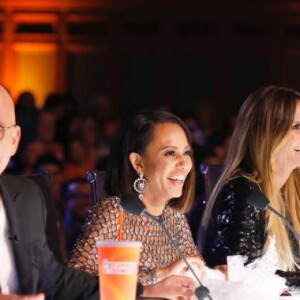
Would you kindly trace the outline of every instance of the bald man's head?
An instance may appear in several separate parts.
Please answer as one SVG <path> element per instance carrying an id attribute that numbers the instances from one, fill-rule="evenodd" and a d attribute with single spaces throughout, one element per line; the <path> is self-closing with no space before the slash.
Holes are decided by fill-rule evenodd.
<path id="1" fill-rule="evenodd" d="M 9 126 L 7 124 L 16 124 L 15 113 L 14 103 L 11 97 L 8 93 L 3 87 L 4 86 L 0 86 L 0 108 L 1 106 L 0 115 L 0 121 L 1 121 L 0 125 L 7 126 Z M 6 121 L 8 122 L 4 124 L 2 123 Z"/>
<path id="2" fill-rule="evenodd" d="M 0 87 L 0 146 L 0 175 L 4 171 L 8 164 L 10 159 L 10 157 L 14 155 L 17 149 L 19 143 L 20 137 L 20 127 L 16 125 L 16 120 L 15 113 L 14 104 L 12 99 L 6 90 L 1 86 Z"/>

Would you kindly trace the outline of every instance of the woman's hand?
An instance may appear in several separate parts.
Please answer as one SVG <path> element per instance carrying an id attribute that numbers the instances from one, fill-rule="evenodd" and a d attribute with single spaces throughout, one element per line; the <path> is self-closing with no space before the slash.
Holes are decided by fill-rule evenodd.
<path id="1" fill-rule="evenodd" d="M 162 269 L 157 269 L 156 272 L 157 280 L 160 280 L 167 277 L 171 275 L 185 275 L 188 271 L 190 272 L 188 267 L 184 261 L 184 260 L 180 259 L 178 260 L 172 264 Z M 203 260 L 199 257 L 196 256 L 192 257 L 187 257 L 186 259 L 195 272 L 197 276 L 202 280 L 205 276 L 205 266 Z"/>
<path id="2" fill-rule="evenodd" d="M 44 300 L 45 298 L 44 294 L 42 293 L 38 293 L 40 294 L 32 295 L 25 295 L 7 294 L 0 294 L 0 300 Z"/>
<path id="3" fill-rule="evenodd" d="M 229 278 L 228 273 L 228 266 L 225 264 L 221 265 L 217 265 L 213 268 L 216 270 L 219 270 L 220 271 L 224 274 L 225 278 L 228 282 Z"/>
<path id="4" fill-rule="evenodd" d="M 163 279 L 155 284 L 147 286 L 144 286 L 144 290 L 143 297 L 161 297 L 173 300 L 177 300 L 182 299 L 182 300 L 191 299 L 194 295 L 195 285 L 194 281 L 187 277 L 175 275 L 171 275 L 164 279 Z"/>

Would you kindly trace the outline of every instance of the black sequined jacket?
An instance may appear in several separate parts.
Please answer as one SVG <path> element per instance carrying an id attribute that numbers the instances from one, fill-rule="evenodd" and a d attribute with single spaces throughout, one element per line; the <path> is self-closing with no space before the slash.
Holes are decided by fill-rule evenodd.
<path id="1" fill-rule="evenodd" d="M 264 212 L 258 210 L 246 202 L 247 195 L 256 185 L 243 177 L 236 177 L 224 185 L 217 197 L 214 204 L 209 224 L 206 230 L 202 254 L 208 266 L 212 267 L 219 265 L 226 264 L 226 257 L 232 255 L 244 255 L 248 257 L 248 263 L 254 259 L 262 254 L 263 247 L 265 240 L 264 230 L 265 226 Z"/>
<path id="2" fill-rule="evenodd" d="M 257 188 L 255 184 L 243 177 L 236 177 L 225 184 L 217 196 L 212 212 L 209 224 L 206 231 L 203 243 L 203 249 L 202 254 L 208 266 L 213 267 L 217 265 L 227 264 L 226 257 L 232 255 L 245 255 L 248 259 L 245 264 L 252 262 L 256 258 L 262 255 L 265 238 L 265 219 L 264 212 L 258 210 L 247 203 L 247 195 L 252 189 Z M 286 272 L 277 270 L 277 275 L 287 278 L 286 285 L 300 287 L 300 271 L 292 272 Z"/>

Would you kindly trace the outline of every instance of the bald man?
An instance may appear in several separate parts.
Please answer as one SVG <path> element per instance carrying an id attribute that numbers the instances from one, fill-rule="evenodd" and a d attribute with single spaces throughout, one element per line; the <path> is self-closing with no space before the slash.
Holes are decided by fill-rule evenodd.
<path id="1" fill-rule="evenodd" d="M 89 299 L 99 299 L 98 288 L 98 279 L 84 272 L 74 269 L 69 269 L 59 264 L 55 259 L 46 242 L 45 231 L 46 216 L 44 200 L 40 190 L 31 180 L 18 176 L 13 176 L 2 174 L 9 162 L 11 156 L 16 153 L 21 135 L 21 129 L 16 123 L 14 105 L 12 99 L 4 88 L 0 86 L 0 217 L 0 286 L 2 295 L 0 291 L 0 300 L 33 300 L 52 299 L 56 300 Z M 179 295 L 187 299 L 193 295 L 194 284 L 191 279 L 181 276 L 171 276 L 153 285 L 144 287 L 143 296 L 162 297 L 175 300 Z M 29 296 L 20 296 L 25 294 Z"/>

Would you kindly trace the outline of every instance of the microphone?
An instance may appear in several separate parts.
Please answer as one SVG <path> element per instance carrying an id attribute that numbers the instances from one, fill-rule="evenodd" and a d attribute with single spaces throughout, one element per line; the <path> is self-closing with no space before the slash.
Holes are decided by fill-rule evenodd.
<path id="1" fill-rule="evenodd" d="M 252 189 L 247 198 L 247 203 L 251 205 L 260 210 L 264 210 L 268 209 L 269 210 L 275 214 L 280 218 L 282 219 L 289 229 L 294 235 L 294 236 L 300 243 L 300 236 L 296 230 L 295 230 L 291 224 L 288 219 L 281 214 L 270 205 L 269 201 L 265 195 L 265 194 L 260 191 L 256 186 L 254 189 Z"/>
<path id="2" fill-rule="evenodd" d="M 97 176 L 96 172 L 90 171 L 89 170 L 86 174 L 86 178 L 89 183 L 91 184 L 92 190 L 92 196 L 95 204 L 97 201 L 97 191 L 96 182 Z"/>
<path id="3" fill-rule="evenodd" d="M 185 257 L 180 249 L 176 244 L 173 239 L 171 235 L 163 223 L 158 219 L 152 215 L 145 211 L 145 206 L 136 195 L 128 194 L 121 197 L 121 205 L 125 211 L 135 215 L 143 216 L 143 215 L 148 217 L 159 225 L 162 229 L 166 235 L 179 256 L 184 262 L 195 278 L 199 286 L 196 288 L 195 293 L 198 300 L 202 300 L 207 298 L 213 300 L 210 295 L 209 289 L 204 286 L 191 266 Z"/>
<path id="4" fill-rule="evenodd" d="M 203 176 L 202 181 L 203 179 L 203 185 L 204 189 L 203 193 L 205 198 L 203 202 L 204 205 L 208 200 L 209 196 L 208 191 L 208 172 L 209 170 L 207 165 L 205 164 L 200 164 L 199 172 L 200 170 L 200 172 Z"/>

